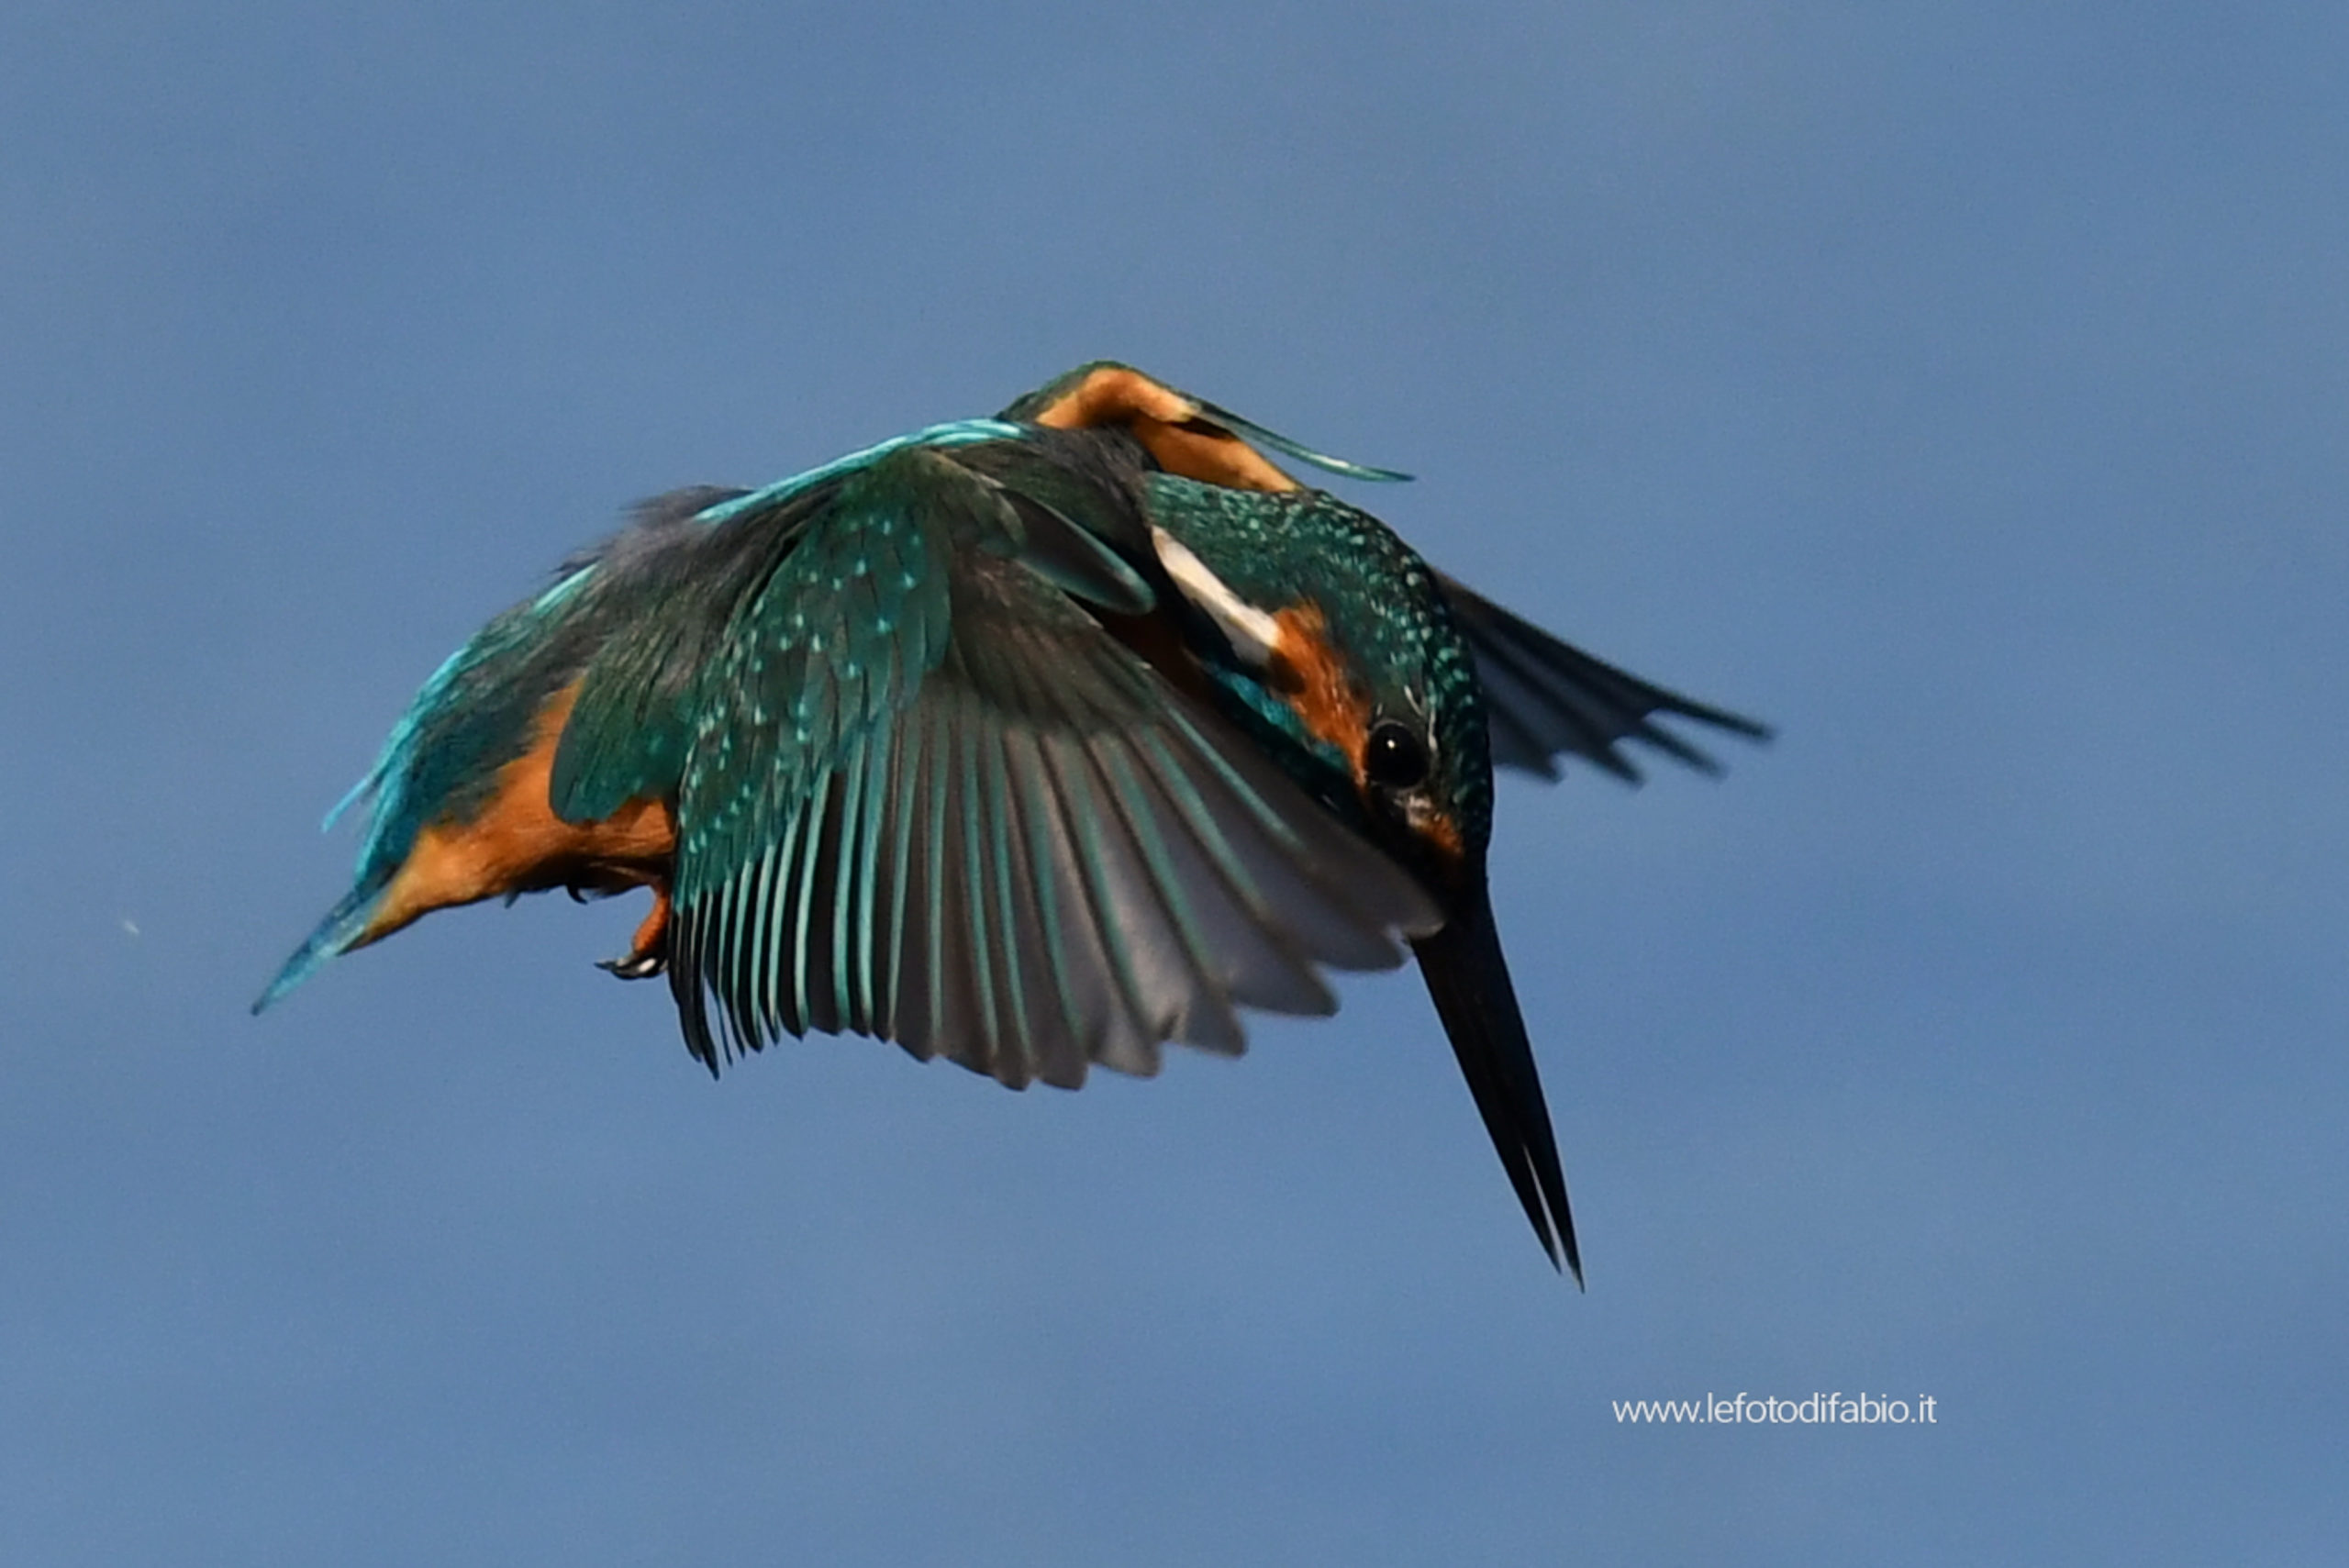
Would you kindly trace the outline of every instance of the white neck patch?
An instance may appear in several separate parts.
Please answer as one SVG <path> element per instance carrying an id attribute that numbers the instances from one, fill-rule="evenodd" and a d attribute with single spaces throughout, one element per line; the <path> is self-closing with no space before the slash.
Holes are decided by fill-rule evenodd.
<path id="1" fill-rule="evenodd" d="M 1190 601 L 1212 619 L 1243 660 L 1260 668 L 1267 664 L 1283 641 L 1282 629 L 1273 617 L 1243 601 L 1191 550 L 1160 527 L 1152 526 L 1152 538 L 1157 555 L 1177 586 Z"/>

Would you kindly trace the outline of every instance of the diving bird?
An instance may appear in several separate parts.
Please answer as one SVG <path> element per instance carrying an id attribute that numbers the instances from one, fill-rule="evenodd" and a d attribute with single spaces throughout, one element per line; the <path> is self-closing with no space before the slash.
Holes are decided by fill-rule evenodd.
<path id="1" fill-rule="evenodd" d="M 1646 683 L 1562 642 L 1430 567 L 1373 515 L 1292 478 L 1267 453 L 1357 481 L 1407 477 L 1327 457 L 1119 363 L 1083 365 L 991 417 L 933 425 L 757 490 L 685 489 L 644 505 L 623 532 L 562 564 L 548 587 L 495 618 L 429 678 L 350 798 L 370 811 L 353 884 L 254 1006 L 273 1005 L 329 958 L 377 941 L 438 908 L 562 887 L 582 897 L 649 887 L 653 902 L 614 973 L 667 977 L 688 1050 L 709 1068 L 785 1035 L 852 1031 L 952 1060 L 1009 1084 L 1080 1085 L 1092 1063 L 1149 1075 L 1165 1041 L 1239 1053 L 1241 1008 L 1328 1015 L 1336 1004 L 1320 971 L 1390 968 L 1413 954 L 1510 1183 L 1552 1262 L 1582 1274 L 1553 1131 L 1486 895 L 1495 763 L 1553 777 L 1568 754 L 1634 780 L 1627 740 L 1709 772 L 1712 761 L 1656 721 L 1669 716 L 1760 739 L 1764 726 Z"/>

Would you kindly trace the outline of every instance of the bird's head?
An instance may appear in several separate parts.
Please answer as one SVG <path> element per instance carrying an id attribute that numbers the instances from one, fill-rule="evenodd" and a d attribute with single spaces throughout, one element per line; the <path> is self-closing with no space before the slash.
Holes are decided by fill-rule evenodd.
<path id="1" fill-rule="evenodd" d="M 1187 606 L 1197 632 L 1187 639 L 1216 684 L 1219 706 L 1329 809 L 1410 870 L 1441 899 L 1480 877 L 1491 821 L 1491 765 L 1485 716 L 1471 652 L 1429 567 L 1375 517 L 1322 492 L 1246 493 L 1159 473 L 1148 479 L 1148 503 L 1159 560 Z"/>
<path id="2" fill-rule="evenodd" d="M 1480 697 L 1468 651 L 1426 566 L 1370 515 L 1306 488 L 1270 462 L 1259 447 L 1345 477 L 1395 482 L 1408 476 L 1324 455 L 1120 362 L 1099 361 L 1082 365 L 1011 404 L 999 417 L 1060 430 L 1123 430 L 1164 473 L 1192 485 L 1161 484 L 1152 501 L 1162 558 L 1186 595 L 1221 628 L 1236 654 L 1226 682 L 1245 689 L 1244 704 L 1284 734 L 1292 773 L 1440 895 L 1480 869 L 1490 820 L 1490 761 Z"/>
<path id="3" fill-rule="evenodd" d="M 1521 1206 L 1553 1262 L 1579 1276 L 1579 1262 L 1560 1162 L 1526 1032 L 1490 908 L 1486 874 L 1493 796 L 1490 734 L 1473 651 L 1435 573 L 1376 518 L 1320 492 L 1248 493 L 1161 473 L 1149 479 L 1146 492 L 1160 560 L 1197 621 L 1211 623 L 1214 635 L 1193 638 L 1223 709 L 1321 803 L 1413 874 L 1438 904 L 1444 924 L 1411 943 L 1439 1015 Z"/>

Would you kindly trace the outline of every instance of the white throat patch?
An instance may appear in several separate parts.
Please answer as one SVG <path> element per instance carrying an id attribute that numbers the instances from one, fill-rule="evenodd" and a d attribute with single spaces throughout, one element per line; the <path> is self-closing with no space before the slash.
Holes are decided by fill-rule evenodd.
<path id="1" fill-rule="evenodd" d="M 1178 587 L 1191 602 L 1209 616 L 1243 660 L 1260 668 L 1267 664 L 1283 639 L 1280 627 L 1272 616 L 1244 602 L 1190 550 L 1161 528 L 1152 526 L 1152 538 L 1157 555 Z"/>

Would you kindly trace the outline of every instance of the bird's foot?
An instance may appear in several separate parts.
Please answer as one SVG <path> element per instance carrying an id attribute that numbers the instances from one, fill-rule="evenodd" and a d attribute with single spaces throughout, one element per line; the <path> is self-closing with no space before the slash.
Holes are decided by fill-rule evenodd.
<path id="1" fill-rule="evenodd" d="M 631 952 L 618 958 L 596 962 L 596 966 L 623 980 L 640 980 L 655 977 L 663 973 L 666 967 L 665 954 L 659 952 Z"/>
<path id="2" fill-rule="evenodd" d="M 655 884 L 653 906 L 635 932 L 630 951 L 620 958 L 600 962 L 598 966 L 624 980 L 642 980 L 661 974 L 666 968 L 672 904 L 666 884 Z"/>

